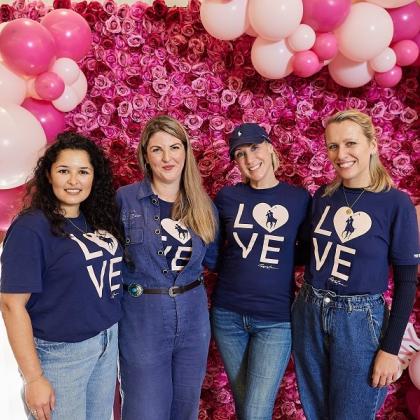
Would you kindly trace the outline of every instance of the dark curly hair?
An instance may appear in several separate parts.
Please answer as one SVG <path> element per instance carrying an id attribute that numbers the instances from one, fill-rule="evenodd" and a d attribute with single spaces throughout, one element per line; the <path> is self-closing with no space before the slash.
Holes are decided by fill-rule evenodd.
<path id="1" fill-rule="evenodd" d="M 88 153 L 90 162 L 94 169 L 94 177 L 91 191 L 88 197 L 80 204 L 80 208 L 91 227 L 96 230 L 101 229 L 106 230 L 112 234 L 121 242 L 122 237 L 119 227 L 117 206 L 115 200 L 115 190 L 113 186 L 113 178 L 108 161 L 100 148 L 89 139 L 74 132 L 65 132 L 58 135 L 55 143 L 47 148 L 44 155 L 39 159 L 35 168 L 33 178 L 28 182 L 26 204 L 22 213 L 40 209 L 50 221 L 53 234 L 58 235 L 66 235 L 63 228 L 65 220 L 60 208 L 60 203 L 53 191 L 49 178 L 51 167 L 63 150 L 82 150 Z"/>

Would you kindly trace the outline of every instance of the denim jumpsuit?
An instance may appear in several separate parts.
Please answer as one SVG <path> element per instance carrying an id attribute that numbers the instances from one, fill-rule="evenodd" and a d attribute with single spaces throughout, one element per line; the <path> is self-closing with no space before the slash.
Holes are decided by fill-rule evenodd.
<path id="1" fill-rule="evenodd" d="M 122 419 L 127 420 L 197 420 L 201 387 L 205 375 L 210 335 L 209 315 L 206 291 L 203 285 L 199 286 L 173 297 L 168 294 L 144 294 L 135 298 L 124 290 L 123 315 L 119 329 L 120 373 L 122 400 Z M 145 288 L 168 288 L 172 286 L 186 285 L 200 278 L 207 248 L 202 239 L 191 231 L 192 243 L 191 257 L 182 272 L 174 273 L 170 270 L 163 252 L 164 247 L 161 237 L 159 198 L 153 193 L 149 180 L 123 187 L 118 191 L 117 198 L 120 206 L 122 223 L 125 231 L 127 263 L 123 269 L 124 284 L 138 283 Z M 215 258 L 209 257 L 210 250 L 207 263 L 211 266 Z"/>

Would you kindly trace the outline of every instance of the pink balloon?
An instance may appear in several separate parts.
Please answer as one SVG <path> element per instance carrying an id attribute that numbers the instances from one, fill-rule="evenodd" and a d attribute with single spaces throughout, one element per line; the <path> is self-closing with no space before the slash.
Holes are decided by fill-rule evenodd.
<path id="1" fill-rule="evenodd" d="M 253 29 L 251 24 L 250 23 L 248 27 L 245 32 L 245 33 L 250 36 L 255 38 L 256 37 L 258 36 L 257 32 Z"/>
<path id="2" fill-rule="evenodd" d="M 26 84 L 25 80 L 14 73 L 10 70 L 2 63 L 0 63 L 0 102 L 5 103 L 5 102 L 14 103 L 20 105 L 25 98 L 26 90 Z"/>
<path id="3" fill-rule="evenodd" d="M 54 39 L 47 29 L 37 22 L 30 19 L 20 18 L 8 23 L 0 34 L 0 52 L 4 61 L 10 69 L 19 74 L 30 75 L 37 75 L 48 70 L 54 59 L 56 48 Z"/>
<path id="4" fill-rule="evenodd" d="M 367 62 L 355 62 L 340 54 L 338 54 L 328 65 L 329 72 L 334 81 L 339 85 L 350 88 L 354 88 L 362 86 L 368 83 L 373 78 L 374 72 L 370 67 Z"/>
<path id="5" fill-rule="evenodd" d="M 312 48 L 312 49 L 317 55 L 320 60 L 329 60 L 333 58 L 338 52 L 338 45 L 337 40 L 334 34 L 330 33 L 319 33 Z"/>
<path id="6" fill-rule="evenodd" d="M 63 93 L 65 85 L 62 79 L 56 74 L 52 72 L 45 72 L 37 77 L 35 80 L 34 85 L 36 93 L 38 94 L 40 98 L 50 101 L 58 98 Z"/>
<path id="7" fill-rule="evenodd" d="M 89 26 L 86 20 L 79 14 L 69 9 L 55 9 L 48 13 L 41 21 L 42 25 L 49 30 L 55 40 L 57 47 L 57 57 L 66 57 L 77 61 L 84 57 L 88 52 L 92 43 L 92 34 Z"/>
<path id="8" fill-rule="evenodd" d="M 291 35 L 298 27 L 301 21 L 303 13 L 303 7 L 302 0 L 249 0 L 248 15 L 253 28 L 262 38 L 273 41 L 278 41 Z"/>
<path id="9" fill-rule="evenodd" d="M 377 84 L 382 87 L 392 87 L 399 83 L 402 77 L 402 68 L 396 65 L 390 70 L 386 72 L 380 73 L 376 73 L 374 77 Z"/>
<path id="10" fill-rule="evenodd" d="M 372 59 L 382 52 L 391 42 L 393 31 L 393 27 L 392 20 L 386 10 L 376 5 L 363 2 L 353 4 L 346 20 L 335 32 L 338 42 L 340 52 L 350 60 L 364 62 Z"/>
<path id="11" fill-rule="evenodd" d="M 420 50 L 420 31 L 413 39 L 413 40 L 416 44 L 420 52 Z M 420 53 L 417 59 L 413 64 L 413 66 L 420 67 Z"/>
<path id="12" fill-rule="evenodd" d="M 369 64 L 375 72 L 386 72 L 390 70 L 395 66 L 397 58 L 395 53 L 393 49 L 388 47 L 381 53 L 373 59 L 369 61 Z"/>
<path id="13" fill-rule="evenodd" d="M 4 231 L 8 229 L 15 215 L 20 211 L 22 207 L 25 190 L 25 186 L 20 186 L 15 188 L 9 189 L 0 189 L 0 231 Z"/>
<path id="14" fill-rule="evenodd" d="M 412 382 L 416 388 L 420 390 L 420 352 L 415 352 L 409 364 L 408 371 L 409 369 L 409 375 Z"/>
<path id="15" fill-rule="evenodd" d="M 10 189 L 24 184 L 31 173 L 36 162 L 46 143 L 46 137 L 40 124 L 32 114 L 21 106 L 10 104 L 0 104 L 0 189 Z"/>
<path id="16" fill-rule="evenodd" d="M 248 0 L 233 0 L 229 1 L 221 0 L 206 0 L 201 3 L 200 12 L 201 21 L 204 27 L 209 34 L 218 39 L 225 40 L 232 40 L 242 35 L 247 30 L 249 23 L 247 16 L 247 4 Z"/>
<path id="17" fill-rule="evenodd" d="M 399 7 L 388 11 L 392 19 L 394 27 L 394 32 L 392 40 L 393 43 L 400 41 L 400 40 L 411 39 L 420 31 L 420 6 L 415 1 L 402 7 Z"/>
<path id="18" fill-rule="evenodd" d="M 311 49 L 315 42 L 316 36 L 314 30 L 310 26 L 305 24 L 301 24 L 292 35 L 287 38 L 287 42 L 290 48 L 295 51 L 305 51 Z"/>
<path id="19" fill-rule="evenodd" d="M 416 60 L 419 54 L 419 49 L 415 41 L 408 40 L 402 40 L 393 45 L 392 48 L 395 51 L 397 63 L 400 66 L 407 66 L 413 64 Z"/>
<path id="20" fill-rule="evenodd" d="M 417 415 L 419 409 L 420 411 L 420 390 L 415 387 L 414 385 L 410 384 L 409 385 L 406 390 L 405 397 L 407 405 L 408 410 L 413 417 L 414 418 L 418 418 Z"/>
<path id="21" fill-rule="evenodd" d="M 302 77 L 308 77 L 314 74 L 318 71 L 320 67 L 320 63 L 317 55 L 312 51 L 304 51 L 302 52 L 297 52 L 293 58 L 293 70 L 296 75 Z"/>
<path id="22" fill-rule="evenodd" d="M 258 73 L 264 77 L 271 79 L 278 79 L 288 76 L 292 71 L 292 62 L 293 53 L 289 48 L 284 40 L 273 42 L 258 37 L 254 42 L 251 51 L 251 60 Z"/>
<path id="23" fill-rule="evenodd" d="M 34 116 L 40 123 L 45 133 L 48 144 L 51 144 L 56 138 L 57 134 L 61 133 L 65 128 L 65 114 L 57 110 L 50 102 L 37 100 L 32 98 L 28 98 L 22 103 L 22 107 L 31 112 Z"/>
<path id="24" fill-rule="evenodd" d="M 303 0 L 303 16 L 302 23 L 309 24 L 316 32 L 327 32 L 331 31 L 339 26 L 344 22 L 350 11 L 351 4 L 351 0 Z"/>
<path id="25" fill-rule="evenodd" d="M 412 2 L 414 0 L 366 0 L 366 1 L 380 6 L 384 8 L 395 8 L 403 6 L 408 4 Z"/>

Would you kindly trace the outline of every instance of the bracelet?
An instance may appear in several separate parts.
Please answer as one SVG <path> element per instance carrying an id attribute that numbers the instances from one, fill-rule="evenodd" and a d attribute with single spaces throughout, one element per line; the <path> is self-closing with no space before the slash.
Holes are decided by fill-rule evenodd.
<path id="1" fill-rule="evenodd" d="M 42 370 L 41 373 L 41 374 L 37 377 L 28 381 L 24 378 L 23 381 L 25 386 L 37 381 L 42 378 L 44 374 Z"/>

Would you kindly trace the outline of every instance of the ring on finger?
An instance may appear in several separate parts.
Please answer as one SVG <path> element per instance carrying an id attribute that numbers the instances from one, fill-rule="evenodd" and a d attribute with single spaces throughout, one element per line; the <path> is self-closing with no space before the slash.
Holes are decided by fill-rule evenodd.
<path id="1" fill-rule="evenodd" d="M 32 416 L 36 418 L 37 416 L 37 410 L 35 409 L 31 409 L 30 411 L 32 415 Z"/>

